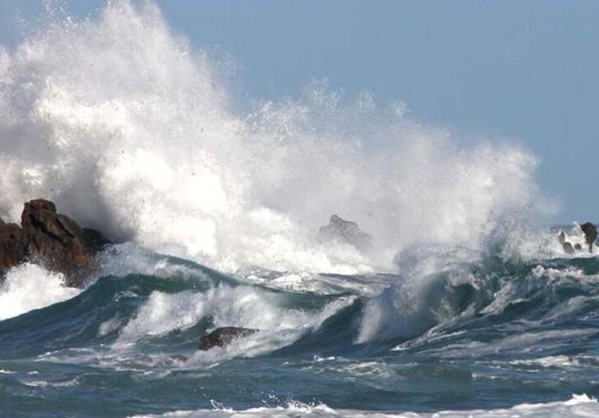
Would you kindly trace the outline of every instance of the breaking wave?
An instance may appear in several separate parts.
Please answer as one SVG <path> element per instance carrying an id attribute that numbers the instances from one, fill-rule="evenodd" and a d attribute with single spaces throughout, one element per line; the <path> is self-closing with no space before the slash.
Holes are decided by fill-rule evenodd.
<path id="1" fill-rule="evenodd" d="M 484 143 L 464 148 L 449 132 L 425 126 L 408 116 L 401 105 L 381 105 L 368 93 L 351 99 L 322 82 L 311 83 L 298 98 L 245 103 L 230 93 L 223 63 L 201 50 L 193 49 L 185 39 L 174 35 L 152 2 L 136 7 L 126 0 L 109 3 L 96 20 L 57 20 L 12 49 L 0 48 L 0 188 L 0 216 L 16 221 L 25 200 L 42 197 L 57 201 L 58 207 L 83 224 L 105 231 L 115 239 L 130 240 L 154 251 L 189 258 L 231 273 L 247 265 L 279 270 L 354 273 L 391 269 L 396 252 L 416 243 L 464 245 L 481 249 L 481 240 L 505 221 L 525 218 L 528 223 L 537 217 L 539 197 L 533 180 L 535 158 L 522 147 Z M 319 244 L 315 234 L 334 212 L 354 221 L 374 236 L 374 250 L 363 254 L 351 246 Z"/>
<path id="2" fill-rule="evenodd" d="M 481 140 L 465 144 L 449 131 L 426 125 L 409 115 L 402 103 L 381 103 L 367 92 L 352 98 L 318 80 L 294 98 L 244 101 L 231 92 L 228 65 L 173 33 L 154 3 L 110 2 L 97 18 L 80 20 L 58 17 L 13 48 L 0 47 L 0 217 L 17 222 L 25 200 L 42 197 L 56 201 L 59 211 L 120 241 L 103 252 L 87 289 L 66 289 L 61 276 L 29 263 L 10 270 L 0 289 L 0 412 L 30 409 L 34 414 L 67 401 L 74 414 L 174 416 L 417 416 L 593 414 L 597 409 L 595 398 L 579 397 L 563 402 L 571 393 L 592 393 L 595 380 L 599 260 L 592 254 L 567 254 L 542 223 L 550 205 L 536 188 L 534 176 L 536 158 L 520 146 Z M 373 244 L 360 246 L 319 238 L 319 230 L 333 213 L 355 222 Z M 224 347 L 197 350 L 200 337 L 225 325 L 252 329 Z M 574 244 L 582 239 L 578 226 L 567 237 Z"/>

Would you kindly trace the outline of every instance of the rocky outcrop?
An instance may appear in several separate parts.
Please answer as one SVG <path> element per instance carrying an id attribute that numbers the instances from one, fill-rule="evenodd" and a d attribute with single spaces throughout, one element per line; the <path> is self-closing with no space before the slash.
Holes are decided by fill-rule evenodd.
<path id="1" fill-rule="evenodd" d="M 355 222 L 344 220 L 334 213 L 331 217 L 328 225 L 320 228 L 318 239 L 322 242 L 336 242 L 349 244 L 361 251 L 365 251 L 371 248 L 372 244 L 372 237 L 371 235 L 361 231 L 357 224 Z"/>
<path id="2" fill-rule="evenodd" d="M 583 232 L 585 236 L 585 241 L 588 246 L 590 254 L 591 253 L 593 252 L 593 246 L 597 238 L 597 230 L 596 226 L 592 223 L 591 222 L 587 222 L 581 225 L 581 229 Z"/>
<path id="3" fill-rule="evenodd" d="M 590 222 L 585 223 L 580 225 L 580 228 L 583 233 L 585 243 L 587 244 L 589 253 L 593 253 L 593 246 L 597 238 L 597 228 L 594 224 Z M 580 243 L 573 243 L 568 241 L 566 235 L 563 231 L 559 231 L 557 238 L 563 249 L 565 253 L 569 254 L 573 254 L 578 251 L 582 251 L 582 247 Z"/>
<path id="4" fill-rule="evenodd" d="M 247 337 L 259 331 L 255 329 L 237 327 L 221 327 L 202 337 L 199 344 L 198 349 L 205 351 L 215 347 L 224 347 L 230 344 L 235 338 Z"/>
<path id="5" fill-rule="evenodd" d="M 103 237 L 101 233 L 91 229 L 82 229 L 71 219 L 65 215 L 57 213 L 55 204 L 49 200 L 37 199 L 26 203 L 21 218 L 21 226 L 0 222 L 0 275 L 4 276 L 7 270 L 26 261 L 36 262 L 53 271 L 63 273 L 66 278 L 66 286 L 81 287 L 83 278 L 93 270 L 95 263 L 95 256 L 109 241 Z"/>

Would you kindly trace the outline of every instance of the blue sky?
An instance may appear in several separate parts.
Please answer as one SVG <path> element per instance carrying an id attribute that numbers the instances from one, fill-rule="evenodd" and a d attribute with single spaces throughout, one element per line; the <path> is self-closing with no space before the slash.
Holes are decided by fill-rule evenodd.
<path id="1" fill-rule="evenodd" d="M 240 68 L 235 80 L 241 95 L 251 98 L 294 96 L 312 80 L 326 78 L 332 87 L 342 89 L 350 95 L 368 90 L 384 101 L 401 100 L 407 104 L 413 117 L 432 125 L 449 128 L 458 137 L 472 138 L 481 137 L 524 144 L 539 158 L 538 178 L 542 189 L 547 195 L 558 198 L 563 206 L 558 221 L 585 220 L 599 221 L 599 189 L 596 193 L 594 177 L 599 153 L 599 137 L 596 124 L 599 107 L 599 1 L 510 0 L 496 1 L 475 0 L 433 1 L 411 0 L 304 0 L 259 0 L 169 1 L 163 0 L 158 3 L 173 30 L 189 39 L 195 46 L 234 57 Z M 42 8 L 39 1 L 3 0 L 0 4 L 0 44 L 13 45 L 31 25 L 32 17 Z M 96 13 L 104 2 L 97 0 L 62 1 L 71 13 L 83 16 Z"/>

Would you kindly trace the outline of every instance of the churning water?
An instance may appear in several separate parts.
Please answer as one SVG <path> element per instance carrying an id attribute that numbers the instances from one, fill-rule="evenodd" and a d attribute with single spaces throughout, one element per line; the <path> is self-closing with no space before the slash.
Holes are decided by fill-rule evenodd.
<path id="1" fill-rule="evenodd" d="M 483 143 L 466 147 L 442 129 L 427 127 L 406 115 L 401 104 L 381 105 L 368 93 L 350 99 L 320 83 L 310 84 L 299 98 L 243 103 L 230 92 L 223 64 L 172 33 L 155 4 L 108 3 L 98 18 L 80 21 L 61 19 L 51 22 L 13 48 L 0 47 L 0 217 L 18 222 L 24 201 L 44 196 L 81 224 L 97 228 L 119 242 L 101 255 L 101 268 L 83 290 L 62 287 L 62 276 L 28 263 L 11 270 L 0 290 L 0 410 L 6 416 L 306 416 L 531 416 L 596 415 L 598 351 L 599 260 L 593 256 L 566 256 L 544 225 L 546 202 L 534 183 L 535 157 L 515 145 Z M 373 236 L 371 246 L 360 250 L 347 243 L 319 239 L 318 231 L 333 213 L 352 220 Z M 224 348 L 196 351 L 200 336 L 221 325 L 259 329 Z"/>

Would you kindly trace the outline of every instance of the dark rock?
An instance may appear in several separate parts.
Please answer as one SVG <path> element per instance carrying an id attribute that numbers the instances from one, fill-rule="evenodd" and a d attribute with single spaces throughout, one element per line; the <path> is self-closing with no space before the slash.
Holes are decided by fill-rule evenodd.
<path id="1" fill-rule="evenodd" d="M 318 237 L 321 242 L 329 242 L 331 241 L 349 244 L 362 251 L 370 249 L 372 245 L 371 243 L 372 237 L 371 235 L 361 231 L 357 224 L 355 222 L 344 220 L 334 213 L 331 217 L 328 225 L 320 228 Z"/>
<path id="2" fill-rule="evenodd" d="M 82 276 L 91 271 L 94 263 L 94 251 L 88 244 L 83 232 L 76 223 L 66 216 L 57 213 L 54 203 L 39 199 L 26 203 L 22 216 L 22 227 L 28 239 L 28 249 L 31 257 L 38 260 L 51 270 L 64 273 L 67 277 L 67 285 L 79 288 Z"/>
<path id="3" fill-rule="evenodd" d="M 585 236 L 585 241 L 589 247 L 589 252 L 592 253 L 593 249 L 593 245 L 595 242 L 597 238 L 597 229 L 596 227 L 593 223 L 587 222 L 583 224 L 582 223 L 581 228 Z"/>
<path id="4" fill-rule="evenodd" d="M 27 255 L 27 240 L 24 231 L 17 224 L 7 224 L 3 222 L 0 225 L 0 269 L 1 275 L 11 268 L 23 262 Z M 2 281 L 0 276 L 0 282 Z"/>
<path id="5" fill-rule="evenodd" d="M 563 245 L 566 241 L 566 237 L 564 232 L 562 231 L 561 230 L 557 237 L 559 243 Z"/>
<path id="6" fill-rule="evenodd" d="M 38 199 L 26 203 L 21 218 L 22 228 L 15 224 L 0 224 L 0 274 L 4 275 L 7 270 L 26 261 L 38 262 L 50 270 L 65 274 L 67 286 L 76 287 L 81 287 L 83 278 L 92 271 L 95 265 L 95 256 L 108 242 L 98 231 L 82 229 L 72 220 L 67 216 L 57 213 L 55 203 L 46 200 Z"/>
<path id="7" fill-rule="evenodd" d="M 81 229 L 87 245 L 95 252 L 100 252 L 108 246 L 114 244 L 114 242 L 107 238 L 100 232 L 94 229 L 90 228 L 83 228 Z"/>
<path id="8" fill-rule="evenodd" d="M 249 336 L 257 332 L 259 330 L 239 327 L 221 327 L 202 337 L 199 344 L 198 349 L 206 351 L 214 347 L 224 347 L 230 344 L 234 339 Z"/>
<path id="9" fill-rule="evenodd" d="M 567 242 L 562 243 L 562 246 L 565 253 L 569 254 L 573 254 L 575 251 L 575 250 L 571 243 L 566 241 Z"/>

